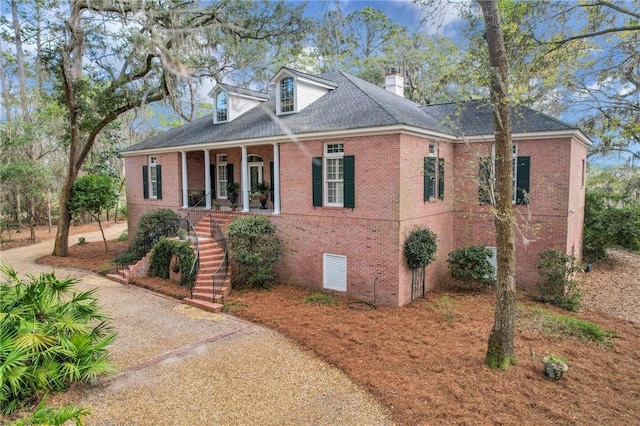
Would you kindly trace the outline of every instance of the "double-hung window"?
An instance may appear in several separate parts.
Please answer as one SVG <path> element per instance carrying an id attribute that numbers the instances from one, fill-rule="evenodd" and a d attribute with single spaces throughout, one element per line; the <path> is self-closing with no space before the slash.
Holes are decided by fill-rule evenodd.
<path id="1" fill-rule="evenodd" d="M 444 178 L 445 160 L 439 157 L 438 145 L 430 142 L 428 156 L 424 158 L 424 167 L 423 171 L 424 181 L 424 201 L 428 201 L 434 199 L 444 200 Z"/>
<path id="2" fill-rule="evenodd" d="M 324 146 L 324 157 L 314 157 L 312 160 L 312 192 L 313 206 L 321 206 L 355 208 L 355 165 L 354 156 L 344 155 L 344 143 L 326 143 Z"/>
<path id="3" fill-rule="evenodd" d="M 228 121 L 228 93 L 225 91 L 220 91 L 215 98 L 216 115 L 215 115 L 217 123 L 224 122 Z"/>
<path id="4" fill-rule="evenodd" d="M 148 159 L 148 164 L 142 167 L 143 195 L 144 199 L 162 199 L 162 190 L 161 167 L 157 162 L 157 157 L 151 155 Z"/>
<path id="5" fill-rule="evenodd" d="M 280 82 L 280 113 L 285 113 L 294 112 L 295 108 L 295 94 L 294 81 L 293 77 L 284 77 Z"/>
<path id="6" fill-rule="evenodd" d="M 227 198 L 227 188 L 226 188 L 228 180 L 227 159 L 227 154 L 217 154 L 217 178 L 218 198 L 225 199 Z"/>
<path id="7" fill-rule="evenodd" d="M 325 168 L 324 188 L 326 203 L 327 206 L 337 206 L 342 207 L 344 202 L 344 143 L 337 143 L 335 144 L 325 144 L 325 154 L 324 158 Z"/>
<path id="8" fill-rule="evenodd" d="M 514 143 L 513 148 L 513 169 L 512 173 L 513 197 L 512 202 L 515 204 L 528 204 L 530 185 L 530 156 L 518 156 L 518 147 Z M 479 170 L 479 201 L 482 203 L 492 203 L 495 201 L 493 195 L 495 192 L 495 144 L 492 148 L 492 157 L 480 157 Z"/>

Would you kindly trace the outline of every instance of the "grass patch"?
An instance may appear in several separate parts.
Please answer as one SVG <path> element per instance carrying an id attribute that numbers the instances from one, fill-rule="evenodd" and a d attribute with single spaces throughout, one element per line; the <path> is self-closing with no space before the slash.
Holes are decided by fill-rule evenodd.
<path id="1" fill-rule="evenodd" d="M 338 303 L 331 295 L 320 293 L 313 293 L 302 298 L 302 302 L 306 304 L 333 305 Z"/>
<path id="2" fill-rule="evenodd" d="M 453 299 L 447 294 L 441 296 L 438 300 L 434 301 L 434 309 L 442 314 L 446 322 L 452 322 L 454 318 L 455 310 L 459 302 Z"/>
<path id="3" fill-rule="evenodd" d="M 246 303 L 238 301 L 231 301 L 233 302 L 224 303 L 223 309 L 223 312 L 234 312 L 236 311 L 245 309 L 249 307 L 250 306 Z"/>
<path id="4" fill-rule="evenodd" d="M 592 322 L 569 315 L 559 314 L 545 308 L 535 306 L 518 310 L 520 325 L 525 328 L 534 330 L 548 336 L 563 337 L 567 336 L 580 339 L 586 341 L 591 341 L 599 345 L 610 347 L 612 346 L 611 339 L 617 337 L 617 332 L 604 330 L 599 325 Z"/>
<path id="5" fill-rule="evenodd" d="M 117 242 L 127 242 L 128 240 L 128 229 L 125 229 L 116 239 Z"/>

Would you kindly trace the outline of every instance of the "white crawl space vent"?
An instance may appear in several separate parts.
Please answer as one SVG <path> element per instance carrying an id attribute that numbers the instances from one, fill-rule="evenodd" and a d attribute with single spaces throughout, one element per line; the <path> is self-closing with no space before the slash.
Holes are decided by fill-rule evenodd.
<path id="1" fill-rule="evenodd" d="M 342 291 L 347 291 L 347 260 L 346 256 L 324 253 L 323 256 L 323 268 L 324 272 L 323 283 L 323 287 L 327 289 Z"/>

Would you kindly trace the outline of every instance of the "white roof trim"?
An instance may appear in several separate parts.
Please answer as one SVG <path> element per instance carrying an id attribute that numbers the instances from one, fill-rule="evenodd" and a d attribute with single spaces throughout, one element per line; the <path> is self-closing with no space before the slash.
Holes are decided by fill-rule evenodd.
<path id="1" fill-rule="evenodd" d="M 229 97 L 234 96 L 232 97 L 237 97 L 255 100 L 263 102 L 268 100 L 268 98 L 262 97 L 253 96 L 246 94 L 240 93 L 236 91 L 229 90 L 217 85 L 207 95 L 212 98 L 216 96 L 218 92 L 222 92 L 223 91 L 227 93 Z"/>
<path id="2" fill-rule="evenodd" d="M 512 133 L 512 140 L 537 139 L 545 139 L 560 138 L 573 137 L 587 147 L 592 145 L 591 141 L 580 129 L 571 129 L 567 130 L 554 131 L 540 132 Z M 485 135 L 463 136 L 457 138 L 457 142 L 484 142 L 495 139 L 495 135 L 491 134 Z"/>
<path id="3" fill-rule="evenodd" d="M 217 150 L 223 148 L 229 148 L 245 146 L 254 146 L 280 143 L 301 142 L 310 140 L 342 138 L 360 136 L 371 136 L 397 133 L 449 141 L 455 143 L 494 141 L 494 135 L 487 135 L 464 137 L 457 137 L 444 133 L 426 130 L 415 126 L 398 125 L 368 128 L 335 130 L 320 132 L 307 133 L 295 135 L 281 135 L 269 137 L 206 143 L 202 144 L 156 148 L 125 152 L 120 153 L 123 157 L 185 151 Z M 544 139 L 573 137 L 586 146 L 590 146 L 591 142 L 579 129 L 562 131 L 511 134 L 514 140 L 533 139 Z"/>

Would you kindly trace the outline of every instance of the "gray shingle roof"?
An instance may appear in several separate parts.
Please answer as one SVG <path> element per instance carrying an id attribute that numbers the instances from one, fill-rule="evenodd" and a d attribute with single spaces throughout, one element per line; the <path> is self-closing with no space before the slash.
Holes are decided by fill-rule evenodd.
<path id="1" fill-rule="evenodd" d="M 306 133 L 399 125 L 407 125 L 456 136 L 468 136 L 493 134 L 493 118 L 491 106 L 485 101 L 476 101 L 422 106 L 349 74 L 338 71 L 312 76 L 336 87 L 298 113 L 276 116 L 275 96 L 230 122 L 213 124 L 212 115 L 208 115 L 195 121 L 173 129 L 127 148 L 124 152 L 175 147 L 188 147 L 219 142 L 256 139 Z M 514 133 L 566 130 L 575 129 L 560 121 L 525 107 L 514 108 L 513 125 Z"/>
<path id="2" fill-rule="evenodd" d="M 427 105 L 421 107 L 422 110 L 438 118 L 441 124 L 448 128 L 447 132 L 459 137 L 466 136 L 493 135 L 494 131 L 493 126 L 493 108 L 488 100 L 477 100 L 464 102 Z M 511 109 L 513 133 L 527 133 L 572 130 L 577 129 L 568 124 L 524 106 L 519 106 Z"/>

